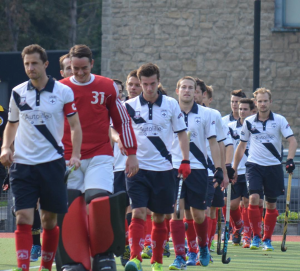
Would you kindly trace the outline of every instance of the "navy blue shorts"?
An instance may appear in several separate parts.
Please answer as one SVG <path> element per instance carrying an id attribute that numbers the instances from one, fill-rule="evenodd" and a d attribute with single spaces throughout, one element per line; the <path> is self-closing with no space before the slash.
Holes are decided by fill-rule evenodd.
<path id="1" fill-rule="evenodd" d="M 237 182 L 233 185 L 235 193 L 233 191 L 233 187 L 231 190 L 231 200 L 232 200 L 236 199 L 240 197 L 244 197 L 248 199 L 249 197 L 246 180 L 245 178 L 245 174 L 240 174 L 242 175 L 238 175 Z"/>
<path id="2" fill-rule="evenodd" d="M 263 166 L 250 162 L 246 162 L 246 178 L 249 183 L 248 188 L 250 194 L 254 192 L 259 194 L 259 192 L 263 191 L 264 195 L 271 198 L 276 198 L 281 195 L 284 195 L 284 177 L 283 172 L 282 165 Z"/>
<path id="3" fill-rule="evenodd" d="M 66 213 L 68 209 L 67 202 L 67 188 L 64 182 L 64 175 L 66 168 L 65 160 L 63 158 L 49 162 L 33 165 L 28 165 L 13 163 L 10 169 L 10 182 L 13 195 L 15 199 L 15 209 L 16 211 L 29 208 L 35 208 L 39 198 L 40 200 L 40 205 L 41 209 L 47 211 L 55 213 Z"/>
<path id="4" fill-rule="evenodd" d="M 121 192 L 121 191 L 125 191 L 127 195 L 127 199 L 126 201 L 127 205 L 125 206 L 129 206 L 129 199 L 126 187 L 125 175 L 125 171 L 116 171 L 118 172 L 114 172 L 114 193 Z"/>
<path id="5" fill-rule="evenodd" d="M 205 210 L 206 208 L 206 196 L 207 192 L 208 182 L 207 170 L 205 169 L 193 169 L 192 168 L 191 173 L 183 183 L 181 195 L 182 196 L 180 197 L 185 199 L 185 209 L 188 210 L 192 207 L 201 210 Z M 177 177 L 178 173 L 178 169 L 173 169 L 174 176 L 176 179 L 176 192 L 178 191 L 179 183 L 180 179 Z"/>
<path id="6" fill-rule="evenodd" d="M 222 191 L 220 186 L 217 186 L 215 189 L 213 200 L 211 206 L 214 207 L 223 207 L 224 205 L 224 192 Z M 212 175 L 210 178 L 209 176 L 209 181 L 211 181 L 211 183 L 213 179 Z"/>
<path id="7" fill-rule="evenodd" d="M 175 179 L 173 175 L 173 170 L 165 171 L 151 171 L 147 170 L 139 169 L 138 173 L 132 177 L 128 178 L 126 175 L 126 185 L 129 197 L 131 199 L 131 203 L 132 209 L 143 207 L 147 207 L 153 212 L 161 214 L 170 214 L 174 212 L 175 194 L 176 183 Z"/>
<path id="8" fill-rule="evenodd" d="M 212 205 L 213 200 L 215 192 L 214 184 L 213 181 L 213 177 L 208 177 L 208 186 L 206 198 L 207 207 L 211 207 Z"/>

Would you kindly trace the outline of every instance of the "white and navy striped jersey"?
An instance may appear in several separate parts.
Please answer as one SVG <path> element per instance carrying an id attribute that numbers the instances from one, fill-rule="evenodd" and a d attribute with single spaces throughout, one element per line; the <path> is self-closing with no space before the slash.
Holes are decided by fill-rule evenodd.
<path id="1" fill-rule="evenodd" d="M 250 141 L 249 155 L 247 161 L 258 164 L 264 166 L 276 165 L 281 164 L 281 158 L 282 137 L 283 135 L 286 139 L 294 135 L 286 119 L 281 115 L 271 112 L 270 111 L 269 119 L 265 121 L 259 121 L 259 113 L 256 114 L 245 119 L 242 129 L 241 134 L 241 141 L 245 142 Z"/>
<path id="2" fill-rule="evenodd" d="M 223 122 L 227 125 L 231 122 L 236 121 L 236 120 L 233 115 L 233 112 L 229 113 L 231 114 L 226 115 L 223 117 L 222 118 Z"/>
<path id="3" fill-rule="evenodd" d="M 240 119 L 237 120 L 228 124 L 230 132 L 233 141 L 234 151 L 234 155 L 236 150 L 236 149 L 240 141 L 240 137 L 242 129 L 242 125 L 240 121 Z M 245 174 L 246 170 L 246 168 L 245 164 L 247 161 L 249 153 L 249 148 L 250 142 L 248 141 L 246 149 L 244 154 L 238 166 L 237 170 L 238 175 L 240 175 Z M 232 164 L 234 160 L 234 156 L 233 159 Z"/>
<path id="4" fill-rule="evenodd" d="M 191 169 L 208 169 L 207 159 L 206 140 L 211 138 L 216 137 L 216 121 L 215 114 L 213 114 L 211 110 L 202 106 L 198 105 L 194 102 L 193 106 L 191 110 L 188 114 L 182 112 L 187 127 L 191 134 L 190 139 L 190 151 L 189 155 L 190 165 Z M 182 155 L 181 150 L 179 144 L 178 136 L 174 134 L 173 138 L 172 149 L 173 163 L 173 167 L 177 169 L 179 168 L 182 160 Z"/>
<path id="5" fill-rule="evenodd" d="M 12 91 L 10 102 L 9 116 L 8 117 L 9 122 L 19 122 L 15 140 L 15 145 L 14 162 L 23 164 L 32 165 L 48 162 L 61 158 L 64 154 L 63 145 L 61 141 L 63 136 L 64 128 L 64 115 L 69 116 L 76 113 L 73 91 L 67 86 L 55 81 L 50 77 L 44 89 L 40 91 L 36 90 L 30 80 L 23 83 L 15 87 Z"/>
<path id="6" fill-rule="evenodd" d="M 225 146 L 226 147 L 230 145 L 233 145 L 232 140 L 231 134 L 230 133 L 229 128 L 225 122 L 223 121 L 221 117 L 219 119 L 222 131 L 222 134 L 225 134 L 225 138 L 222 140 L 218 140 L 218 142 L 223 142 Z M 208 176 L 214 176 L 215 169 L 213 161 L 209 144 L 208 140 L 207 142 L 208 161 L 209 168 L 208 166 Z M 218 131 L 217 129 L 217 133 L 219 133 Z M 219 112 L 218 110 L 217 112 Z"/>
<path id="7" fill-rule="evenodd" d="M 186 126 L 184 121 L 183 114 L 180 109 L 178 102 L 173 98 L 163 95 L 159 91 L 159 95 L 157 99 L 153 104 L 145 100 L 142 92 L 139 96 L 125 102 L 126 108 L 132 120 L 132 124 L 137 140 L 138 147 L 137 152 L 137 158 L 139 162 L 139 167 L 144 170 L 163 171 L 170 170 L 173 168 L 172 163 L 171 149 L 172 145 L 173 133 L 177 133 L 186 130 Z"/>

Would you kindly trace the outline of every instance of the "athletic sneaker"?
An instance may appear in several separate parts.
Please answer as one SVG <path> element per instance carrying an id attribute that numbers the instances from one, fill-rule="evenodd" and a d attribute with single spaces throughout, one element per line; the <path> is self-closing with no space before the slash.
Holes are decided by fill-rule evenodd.
<path id="1" fill-rule="evenodd" d="M 215 262 L 213 260 L 213 258 L 210 254 L 210 263 L 211 263 Z"/>
<path id="2" fill-rule="evenodd" d="M 142 271 L 142 269 L 141 262 L 136 258 L 133 259 L 128 261 L 126 265 L 125 266 L 125 271 Z"/>
<path id="3" fill-rule="evenodd" d="M 216 241 L 214 239 L 211 244 L 210 251 L 210 252 L 214 252 L 215 250 L 215 245 Z"/>
<path id="4" fill-rule="evenodd" d="M 175 259 L 173 263 L 169 266 L 169 270 L 186 270 L 186 262 L 183 257 L 178 255 Z"/>
<path id="5" fill-rule="evenodd" d="M 155 262 L 155 263 L 151 265 L 152 269 L 152 271 L 163 271 L 162 264 Z"/>
<path id="6" fill-rule="evenodd" d="M 257 236 L 254 236 L 250 246 L 250 249 L 254 250 L 259 249 L 261 240 L 262 239 Z"/>
<path id="7" fill-rule="evenodd" d="M 145 246 L 143 250 L 141 256 L 143 259 L 150 259 L 152 256 L 152 250 L 151 246 Z"/>
<path id="8" fill-rule="evenodd" d="M 241 247 L 245 248 L 249 248 L 251 243 L 251 239 L 249 237 L 245 236 L 243 238 L 243 246 Z"/>
<path id="9" fill-rule="evenodd" d="M 190 266 L 194 266 L 196 265 L 197 255 L 197 254 L 193 252 L 189 252 L 189 256 L 188 254 L 189 257 L 186 263 L 186 265 Z"/>
<path id="10" fill-rule="evenodd" d="M 41 255 L 41 246 L 37 245 L 33 245 L 31 251 L 30 258 L 30 262 L 34 262 L 38 261 L 38 259 Z"/>
<path id="11" fill-rule="evenodd" d="M 170 253 L 171 255 L 169 247 L 169 242 L 167 242 L 164 248 L 163 257 L 170 257 Z"/>
<path id="12" fill-rule="evenodd" d="M 241 229 L 236 229 L 232 237 L 232 243 L 234 246 L 238 246 L 240 245 L 242 236 L 241 233 L 243 229 L 243 227 L 239 228 Z"/>
<path id="13" fill-rule="evenodd" d="M 208 266 L 208 265 L 210 261 L 210 255 L 209 250 L 207 245 L 204 247 L 199 247 L 200 256 L 199 259 L 201 265 L 204 266 Z"/>
<path id="14" fill-rule="evenodd" d="M 274 251 L 274 247 L 272 246 L 271 241 L 270 239 L 265 239 L 263 242 L 263 250 L 266 251 Z"/>
<path id="15" fill-rule="evenodd" d="M 130 246 L 128 245 L 126 246 L 125 247 L 124 254 L 120 256 L 121 263 L 125 268 L 125 266 L 129 260 L 130 258 Z"/>

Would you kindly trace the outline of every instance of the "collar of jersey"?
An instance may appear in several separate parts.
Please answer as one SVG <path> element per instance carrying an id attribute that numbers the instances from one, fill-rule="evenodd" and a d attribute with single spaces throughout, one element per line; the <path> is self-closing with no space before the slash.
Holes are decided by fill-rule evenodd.
<path id="1" fill-rule="evenodd" d="M 50 76 L 48 76 L 49 79 L 44 89 L 43 89 L 39 92 L 46 91 L 51 92 L 52 94 L 55 82 L 53 78 Z M 28 81 L 27 90 L 30 91 L 34 90 L 36 89 L 34 85 L 32 84 L 31 80 Z"/>
<path id="2" fill-rule="evenodd" d="M 87 85 L 91 84 L 94 80 L 95 79 L 95 75 L 93 74 L 91 74 L 91 77 L 89 81 L 84 83 L 81 83 L 76 80 L 74 75 L 70 77 L 70 81 L 75 84 L 81 86 Z"/>
<path id="3" fill-rule="evenodd" d="M 233 113 L 232 111 L 229 115 L 229 119 L 230 121 L 234 121 L 237 120 L 233 117 Z"/>
<path id="4" fill-rule="evenodd" d="M 238 118 L 237 122 L 237 126 L 236 127 L 238 128 L 243 126 L 240 121 L 240 118 Z"/>
<path id="5" fill-rule="evenodd" d="M 190 111 L 191 112 L 195 114 L 199 113 L 198 112 L 198 106 L 196 102 L 194 102 L 192 107 Z"/>
<path id="6" fill-rule="evenodd" d="M 274 117 L 272 111 L 270 111 L 269 118 L 266 120 L 274 120 Z M 259 120 L 259 113 L 257 113 L 255 118 L 254 121 L 256 122 L 260 121 L 261 123 L 262 121 Z"/>
<path id="7" fill-rule="evenodd" d="M 158 97 L 154 103 L 160 107 L 162 103 L 162 94 L 159 90 L 158 92 L 159 96 Z M 143 96 L 143 91 L 139 96 L 140 101 L 141 105 L 144 105 L 149 103 L 149 102 L 145 100 Z"/>

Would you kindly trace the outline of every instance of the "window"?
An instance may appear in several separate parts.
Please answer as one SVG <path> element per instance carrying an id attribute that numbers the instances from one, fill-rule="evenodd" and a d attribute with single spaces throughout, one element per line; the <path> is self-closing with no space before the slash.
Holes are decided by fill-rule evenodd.
<path id="1" fill-rule="evenodd" d="M 275 27 L 271 30 L 274 31 L 284 31 L 291 32 L 300 31 L 300 0 L 275 0 Z"/>

